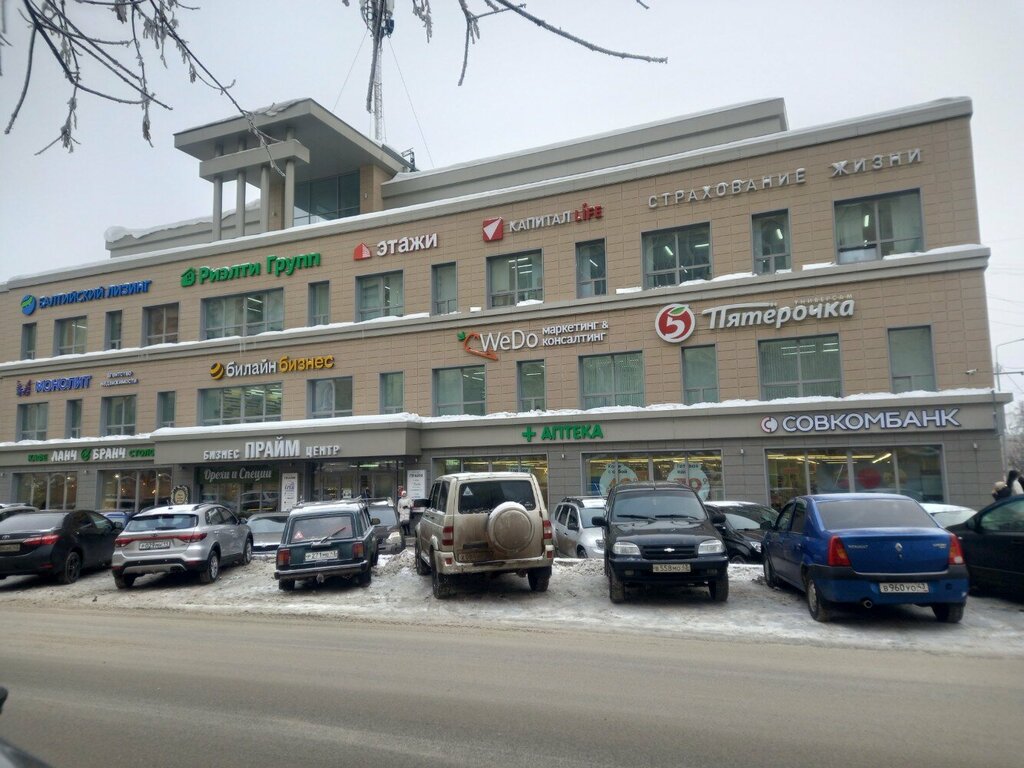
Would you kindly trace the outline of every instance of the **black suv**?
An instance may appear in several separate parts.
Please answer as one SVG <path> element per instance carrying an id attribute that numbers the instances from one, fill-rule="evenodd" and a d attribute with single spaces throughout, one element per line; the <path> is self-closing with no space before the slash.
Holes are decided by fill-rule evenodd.
<path id="1" fill-rule="evenodd" d="M 609 595 L 612 603 L 622 603 L 626 597 L 626 587 L 632 585 L 707 585 L 713 601 L 724 602 L 728 599 L 728 562 L 724 543 L 698 496 L 688 487 L 668 482 L 634 482 L 614 487 L 608 496 L 608 511 L 606 517 L 595 518 L 595 522 L 605 528 L 605 571 L 609 581 Z"/>

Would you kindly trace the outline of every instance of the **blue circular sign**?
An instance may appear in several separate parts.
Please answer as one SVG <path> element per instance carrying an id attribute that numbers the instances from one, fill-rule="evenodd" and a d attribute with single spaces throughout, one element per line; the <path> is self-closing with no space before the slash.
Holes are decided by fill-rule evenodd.
<path id="1" fill-rule="evenodd" d="M 23 297 L 21 304 L 21 309 L 24 315 L 32 315 L 36 309 L 37 305 L 37 301 L 36 297 L 30 294 Z"/>

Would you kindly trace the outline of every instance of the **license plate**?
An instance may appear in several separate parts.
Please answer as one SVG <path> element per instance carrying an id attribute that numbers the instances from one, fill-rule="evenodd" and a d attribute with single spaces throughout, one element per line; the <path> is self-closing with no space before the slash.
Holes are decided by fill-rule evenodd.
<path id="1" fill-rule="evenodd" d="M 144 541 L 139 543 L 139 550 L 169 549 L 171 545 L 171 542 L 167 540 L 162 540 L 158 541 Z"/>
<path id="2" fill-rule="evenodd" d="M 337 559 L 337 553 L 334 551 L 307 551 L 304 556 L 304 561 L 309 562 L 331 560 Z"/>
<path id="3" fill-rule="evenodd" d="M 0 546 L 0 552 L 15 552 L 20 550 L 20 544 L 4 544 Z"/>
<path id="4" fill-rule="evenodd" d="M 929 591 L 927 583 L 921 583 L 902 582 L 898 583 L 879 583 L 880 593 L 918 593 L 925 594 Z"/>
<path id="5" fill-rule="evenodd" d="M 691 571 L 691 564 L 654 564 L 652 567 L 653 572 L 660 573 L 685 573 Z"/>

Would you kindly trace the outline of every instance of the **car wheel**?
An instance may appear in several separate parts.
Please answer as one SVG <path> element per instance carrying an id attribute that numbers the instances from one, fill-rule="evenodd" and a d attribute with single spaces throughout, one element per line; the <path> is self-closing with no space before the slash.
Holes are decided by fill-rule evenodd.
<path id="1" fill-rule="evenodd" d="M 576 553 L 578 558 L 585 559 L 588 557 L 587 553 L 584 547 L 578 547 Z"/>
<path id="2" fill-rule="evenodd" d="M 284 591 L 293 591 L 295 588 L 295 581 L 287 579 L 280 579 L 278 582 L 278 586 L 279 590 Z"/>
<path id="3" fill-rule="evenodd" d="M 76 582 L 80 576 L 82 563 L 80 554 L 75 550 L 71 550 L 67 554 L 61 567 L 56 576 L 57 581 L 61 584 L 67 585 Z"/>
<path id="4" fill-rule="evenodd" d="M 547 591 L 552 571 L 551 566 L 546 568 L 534 569 L 529 570 L 527 576 L 530 588 L 535 592 L 543 592 Z"/>
<path id="5" fill-rule="evenodd" d="M 729 590 L 729 579 L 726 577 L 710 581 L 708 585 L 711 598 L 714 602 L 724 603 L 728 600 Z"/>
<path id="6" fill-rule="evenodd" d="M 773 589 L 778 588 L 779 585 L 779 581 L 769 557 L 765 554 L 763 562 L 763 570 L 765 585 Z"/>
<path id="7" fill-rule="evenodd" d="M 962 620 L 965 608 L 965 603 L 943 603 L 939 604 L 933 604 L 931 607 L 936 618 L 939 622 L 950 623 L 958 623 Z"/>
<path id="8" fill-rule="evenodd" d="M 212 551 L 204 567 L 199 576 L 200 583 L 209 584 L 213 582 L 218 578 L 220 569 L 220 559 L 217 551 Z"/>
<path id="9" fill-rule="evenodd" d="M 253 544 L 252 539 L 247 539 L 243 550 L 242 561 L 243 566 L 251 563 L 253 558 Z"/>
<path id="10" fill-rule="evenodd" d="M 127 589 L 133 586 L 136 579 L 136 575 L 126 574 L 115 574 L 114 577 L 115 586 L 119 589 Z"/>
<path id="11" fill-rule="evenodd" d="M 612 603 L 618 604 L 626 601 L 626 595 L 625 584 L 615 575 L 614 571 L 609 569 L 609 597 Z"/>
<path id="12" fill-rule="evenodd" d="M 454 595 L 454 589 L 449 576 L 442 574 L 436 562 L 434 562 L 431 569 L 432 577 L 432 588 L 433 594 L 436 599 L 447 599 Z M 434 561 L 434 552 L 430 560 Z"/>
<path id="13" fill-rule="evenodd" d="M 831 607 L 828 601 L 823 598 L 813 578 L 807 576 L 805 579 L 806 598 L 810 615 L 817 621 L 822 622 L 828 622 L 831 617 Z"/>
<path id="14" fill-rule="evenodd" d="M 422 576 L 429 575 L 431 571 L 430 565 L 429 565 L 423 560 L 418 539 L 417 538 L 414 548 L 414 553 L 415 569 L 417 574 Z"/>
<path id="15" fill-rule="evenodd" d="M 733 554 L 729 559 L 729 563 L 740 564 L 747 564 L 748 560 L 744 556 L 740 554 Z"/>
<path id="16" fill-rule="evenodd" d="M 366 587 L 370 586 L 372 579 L 372 571 L 368 569 L 368 570 L 359 574 L 357 578 L 357 582 L 360 587 Z"/>

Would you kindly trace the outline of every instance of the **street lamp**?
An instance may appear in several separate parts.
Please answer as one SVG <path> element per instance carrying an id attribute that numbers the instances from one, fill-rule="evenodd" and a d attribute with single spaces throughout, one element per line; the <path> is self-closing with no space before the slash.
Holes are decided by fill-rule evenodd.
<path id="1" fill-rule="evenodd" d="M 1024 337 L 1015 339 L 994 345 L 995 371 L 997 385 L 997 389 L 1001 392 L 1001 369 L 998 356 L 1000 347 L 1024 341 Z"/>

